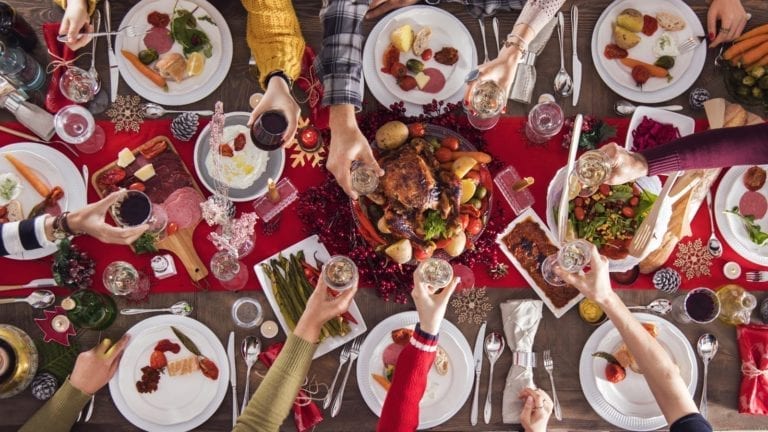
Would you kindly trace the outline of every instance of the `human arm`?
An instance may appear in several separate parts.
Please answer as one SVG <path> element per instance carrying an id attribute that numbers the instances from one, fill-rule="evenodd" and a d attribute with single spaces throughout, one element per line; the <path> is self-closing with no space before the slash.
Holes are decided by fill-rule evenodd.
<path id="1" fill-rule="evenodd" d="M 707 14 L 707 24 L 708 38 L 710 42 L 709 48 L 718 46 L 722 43 L 732 41 L 741 35 L 748 19 L 747 14 L 740 0 L 712 0 L 709 6 Z M 717 24 L 718 20 L 720 23 L 720 28 L 718 31 Z"/>
<path id="2" fill-rule="evenodd" d="M 323 324 L 327 321 L 340 315 L 347 310 L 357 290 L 357 285 L 334 297 L 328 294 L 327 288 L 321 277 L 313 293 L 309 298 L 304 312 L 280 353 L 237 421 L 234 431 L 278 431 L 294 403 L 297 393 L 304 382 L 312 360 Z"/>
<path id="3" fill-rule="evenodd" d="M 107 339 L 102 340 L 96 347 L 79 355 L 71 375 L 49 401 L 38 410 L 21 428 L 20 432 L 35 432 L 39 431 L 54 432 L 64 432 L 69 431 L 76 420 L 77 416 L 91 396 L 108 383 L 116 371 L 121 357 L 129 338 L 125 336 L 114 345 Z"/>
<path id="4" fill-rule="evenodd" d="M 357 192 L 353 190 L 351 180 L 351 170 L 353 162 L 357 161 L 377 169 L 379 177 L 384 174 L 373 154 L 369 142 L 359 129 L 356 120 L 354 106 L 349 104 L 331 105 L 330 112 L 330 119 L 331 139 L 326 168 L 332 173 L 343 190 L 353 199 L 359 198 Z"/>
<path id="5" fill-rule="evenodd" d="M 68 39 L 66 43 L 72 50 L 76 50 L 88 44 L 93 37 L 85 36 L 78 39 L 77 35 L 83 30 L 87 32 L 93 32 L 93 28 L 89 22 L 89 17 L 94 11 L 98 0 L 54 0 L 54 3 L 65 9 L 59 30 L 59 35 L 67 35 Z"/>
<path id="6" fill-rule="evenodd" d="M 435 359 L 438 341 L 438 334 L 450 297 L 461 279 L 455 277 L 449 285 L 438 294 L 434 292 L 433 288 L 421 281 L 419 274 L 415 271 L 412 295 L 419 317 L 419 323 L 409 341 L 398 357 L 391 385 L 385 400 L 377 429 L 380 432 L 403 432 L 416 430 L 419 423 L 419 403 L 426 389 L 428 373 Z"/>
<path id="7" fill-rule="evenodd" d="M 610 282 L 607 259 L 599 254 L 597 249 L 593 244 L 591 251 L 590 271 L 585 274 L 568 273 L 556 266 L 555 272 L 567 283 L 575 287 L 588 298 L 598 303 L 612 322 L 640 367 L 644 372 L 644 377 L 653 394 L 656 401 L 670 425 L 687 415 L 698 413 L 698 409 L 688 392 L 687 386 L 681 377 L 677 366 L 669 355 L 655 338 L 648 333 L 613 290 Z"/>

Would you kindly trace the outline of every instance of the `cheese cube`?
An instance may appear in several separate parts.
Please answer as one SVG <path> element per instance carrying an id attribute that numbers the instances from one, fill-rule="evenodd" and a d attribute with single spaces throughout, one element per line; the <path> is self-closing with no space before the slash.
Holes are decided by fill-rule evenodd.
<path id="1" fill-rule="evenodd" d="M 153 165 L 149 164 L 144 166 L 135 172 L 135 176 L 142 181 L 146 181 L 151 178 L 155 175 L 155 171 Z"/>
<path id="2" fill-rule="evenodd" d="M 129 165 L 134 161 L 135 161 L 135 157 L 131 150 L 127 148 L 123 148 L 118 154 L 117 165 L 123 168 L 127 167 Z"/>
<path id="3" fill-rule="evenodd" d="M 429 81 L 430 77 L 422 72 L 419 72 L 419 73 L 414 76 L 416 77 L 414 77 L 419 88 L 419 89 L 423 89 Z"/>

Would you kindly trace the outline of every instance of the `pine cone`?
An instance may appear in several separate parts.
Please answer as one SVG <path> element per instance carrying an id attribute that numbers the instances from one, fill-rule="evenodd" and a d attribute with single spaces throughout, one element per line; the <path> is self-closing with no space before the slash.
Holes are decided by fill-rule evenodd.
<path id="1" fill-rule="evenodd" d="M 48 372 L 44 372 L 37 375 L 33 380 L 31 384 L 31 391 L 34 397 L 42 401 L 47 400 L 52 397 L 58 388 L 58 382 L 55 376 Z"/>
<path id="2" fill-rule="evenodd" d="M 689 104 L 693 110 L 702 110 L 704 106 L 703 103 L 710 99 L 711 96 L 709 91 L 703 88 L 694 88 L 689 95 Z"/>
<path id="3" fill-rule="evenodd" d="M 681 282 L 681 277 L 679 273 L 673 269 L 669 268 L 663 268 L 656 272 L 653 277 L 653 283 L 655 288 L 666 293 L 674 293 L 680 288 Z"/>
<path id="4" fill-rule="evenodd" d="M 199 118 L 197 114 L 191 113 L 182 113 L 173 120 L 170 127 L 172 133 L 175 138 L 181 141 L 189 141 L 197 132 L 199 124 Z"/>

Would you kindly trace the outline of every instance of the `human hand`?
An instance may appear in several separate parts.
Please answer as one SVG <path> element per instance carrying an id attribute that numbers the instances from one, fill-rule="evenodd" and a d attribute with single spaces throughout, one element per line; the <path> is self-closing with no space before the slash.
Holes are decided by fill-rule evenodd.
<path id="1" fill-rule="evenodd" d="M 129 336 L 126 334 L 116 343 L 112 345 L 111 340 L 107 338 L 103 339 L 99 344 L 90 350 L 79 354 L 75 363 L 73 371 L 69 378 L 70 384 L 77 389 L 86 394 L 92 395 L 108 383 L 115 373 L 119 364 L 122 354 L 129 340 Z"/>
<path id="2" fill-rule="evenodd" d="M 246 125 L 250 128 L 259 117 L 266 112 L 272 110 L 280 111 L 284 114 L 287 121 L 287 126 L 282 138 L 284 144 L 289 143 L 296 132 L 298 125 L 298 121 L 300 114 L 300 108 L 292 96 L 291 91 L 287 83 L 281 77 L 272 77 L 267 84 L 267 88 L 263 97 L 259 103 L 254 109 Z"/>
<path id="3" fill-rule="evenodd" d="M 547 393 L 541 389 L 525 388 L 520 393 L 518 397 L 525 401 L 520 417 L 521 424 L 524 428 L 525 432 L 545 432 L 547 428 L 547 424 L 552 412 L 554 406 L 552 401 Z"/>
<path id="4" fill-rule="evenodd" d="M 460 281 L 460 278 L 454 277 L 450 283 L 439 293 L 431 286 L 421 280 L 420 272 L 414 271 L 414 287 L 411 293 L 413 299 L 419 316 L 419 324 L 422 330 L 432 335 L 436 335 L 439 333 L 440 325 L 444 317 L 449 299 Z"/>
<path id="5" fill-rule="evenodd" d="M 709 48 L 715 47 L 724 42 L 732 41 L 740 36 L 748 20 L 747 14 L 740 0 L 711 0 L 707 14 L 707 21 L 708 37 L 711 42 Z M 720 21 L 720 30 L 717 29 L 717 21 Z"/>
<path id="6" fill-rule="evenodd" d="M 335 296 L 329 293 L 327 286 L 321 276 L 312 294 L 308 300 L 305 309 L 300 318 L 294 330 L 295 335 L 309 342 L 314 343 L 318 341 L 322 326 L 329 320 L 339 316 L 347 311 L 356 293 L 358 288 L 357 284 Z"/>
<path id="7" fill-rule="evenodd" d="M 66 43 L 71 50 L 76 50 L 88 44 L 93 36 L 83 36 L 78 39 L 78 34 L 83 30 L 89 33 L 95 31 L 89 22 L 88 8 L 86 0 L 68 0 L 66 3 L 66 9 L 59 28 L 59 35 L 67 35 L 68 39 Z"/>
<path id="8" fill-rule="evenodd" d="M 615 294 L 612 288 L 609 275 L 609 268 L 608 259 L 601 255 L 594 245 L 590 245 L 591 260 L 589 265 L 591 269 L 586 274 L 582 271 L 577 273 L 570 273 L 565 271 L 559 266 L 555 266 L 554 270 L 556 274 L 568 284 L 576 288 L 588 298 L 602 305 L 609 298 Z"/>
<path id="9" fill-rule="evenodd" d="M 334 176 L 341 187 L 350 198 L 357 199 L 359 195 L 352 189 L 351 178 L 351 169 L 353 161 L 359 161 L 378 170 L 381 177 L 384 173 L 374 157 L 369 143 L 358 127 L 354 115 L 354 107 L 350 105 L 336 105 L 331 107 L 330 119 L 331 139 L 326 167 Z"/>
<path id="10" fill-rule="evenodd" d="M 375 19 L 393 10 L 418 3 L 420 0 L 373 0 L 370 4 L 369 9 L 365 16 L 366 19 Z"/>
<path id="11" fill-rule="evenodd" d="M 647 175 L 648 171 L 648 166 L 646 160 L 641 154 L 627 151 L 626 149 L 612 142 L 598 149 L 606 154 L 611 162 L 611 172 L 606 182 L 613 185 L 625 183 Z"/>
<path id="12" fill-rule="evenodd" d="M 68 215 L 67 220 L 69 226 L 73 231 L 87 234 L 105 243 L 120 244 L 131 244 L 136 240 L 149 228 L 149 224 L 144 224 L 133 227 L 116 227 L 105 222 L 105 215 L 112 205 L 122 199 L 128 190 L 121 190 L 112 193 L 101 200 L 90 204 L 83 208 L 72 212 Z"/>

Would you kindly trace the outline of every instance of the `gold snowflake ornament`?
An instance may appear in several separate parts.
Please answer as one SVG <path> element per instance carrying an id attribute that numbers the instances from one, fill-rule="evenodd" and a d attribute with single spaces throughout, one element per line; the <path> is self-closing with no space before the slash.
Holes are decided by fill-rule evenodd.
<path id="1" fill-rule="evenodd" d="M 678 247 L 678 251 L 673 265 L 679 269 L 685 275 L 688 280 L 695 278 L 693 277 L 708 276 L 711 274 L 710 269 L 712 262 L 712 256 L 703 244 L 701 239 L 697 239 L 687 243 L 680 243 Z"/>
<path id="2" fill-rule="evenodd" d="M 106 112 L 107 115 L 115 126 L 115 132 L 127 131 L 138 132 L 144 120 L 144 110 L 142 106 L 140 97 L 135 95 L 130 96 L 118 95 L 110 107 Z"/>
<path id="3" fill-rule="evenodd" d="M 301 116 L 298 123 L 298 131 L 296 135 L 290 143 L 286 147 L 292 151 L 289 157 L 291 160 L 291 166 L 294 168 L 298 166 L 305 166 L 308 162 L 313 167 L 318 167 L 324 160 L 326 151 L 325 147 L 320 147 L 319 150 L 312 152 L 305 151 L 300 145 L 298 139 L 298 135 L 302 129 L 309 125 L 309 120 Z"/>
<path id="4" fill-rule="evenodd" d="M 467 289 L 454 296 L 450 303 L 451 306 L 458 319 L 458 323 L 465 323 L 463 322 L 478 324 L 486 320 L 488 314 L 491 310 L 492 306 L 487 296 L 486 288 L 479 288 Z"/>

